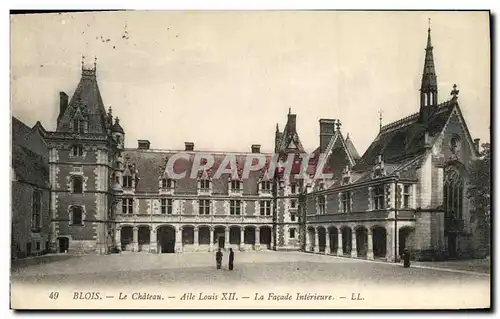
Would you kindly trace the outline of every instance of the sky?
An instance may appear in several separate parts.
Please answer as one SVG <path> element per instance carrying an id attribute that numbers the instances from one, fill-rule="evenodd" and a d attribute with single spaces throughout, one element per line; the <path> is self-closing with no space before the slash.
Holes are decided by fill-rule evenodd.
<path id="1" fill-rule="evenodd" d="M 490 47 L 489 18 L 487 12 L 435 12 L 247 11 L 232 12 L 198 11 L 136 11 L 125 12 L 17 15 L 11 17 L 11 110 L 13 115 L 32 127 L 39 120 L 47 130 L 55 130 L 59 107 L 59 90 L 72 95 L 80 79 L 82 54 L 86 64 L 92 64 L 97 56 L 97 74 L 99 86 L 106 108 L 111 107 L 125 130 L 126 147 L 137 147 L 137 139 L 149 140 L 153 149 L 183 149 L 185 141 L 194 142 L 195 149 L 219 151 L 250 151 L 252 144 L 261 144 L 263 152 L 273 152 L 276 123 L 283 129 L 289 109 L 297 115 L 297 130 L 305 149 L 312 152 L 319 144 L 319 118 L 341 119 L 343 135 L 348 134 L 361 155 L 379 133 L 379 111 L 384 125 L 416 112 L 419 108 L 419 90 L 423 67 L 428 25 L 431 17 L 432 39 L 439 91 L 439 103 L 448 100 L 454 83 L 458 85 L 460 106 L 473 138 L 489 141 L 490 109 Z"/>

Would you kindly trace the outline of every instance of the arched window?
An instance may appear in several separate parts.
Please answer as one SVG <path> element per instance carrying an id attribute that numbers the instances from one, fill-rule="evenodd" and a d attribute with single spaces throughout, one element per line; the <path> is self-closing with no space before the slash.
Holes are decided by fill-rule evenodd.
<path id="1" fill-rule="evenodd" d="M 83 193 L 83 178 L 80 176 L 73 176 L 72 179 L 72 183 L 73 193 Z"/>
<path id="2" fill-rule="evenodd" d="M 443 202 L 446 216 L 451 217 L 459 218 L 461 219 L 463 215 L 463 179 L 459 169 L 455 166 L 451 166 L 446 169 L 444 179 Z"/>

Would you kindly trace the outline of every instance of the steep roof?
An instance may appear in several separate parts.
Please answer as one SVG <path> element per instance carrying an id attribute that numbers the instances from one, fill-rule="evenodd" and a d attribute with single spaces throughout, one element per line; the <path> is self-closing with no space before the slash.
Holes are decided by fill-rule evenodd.
<path id="1" fill-rule="evenodd" d="M 75 91 L 66 109 L 57 124 L 57 131 L 62 132 L 66 132 L 70 131 L 70 124 L 75 112 L 82 112 L 88 119 L 88 133 L 106 133 L 106 112 L 99 89 L 96 77 L 96 69 L 87 69 L 83 68 L 81 78 Z"/>
<path id="2" fill-rule="evenodd" d="M 356 161 L 358 161 L 361 157 L 358 152 L 354 145 L 349 136 L 349 134 L 347 134 L 347 136 L 345 140 L 346 147 L 348 151 L 352 158 Z"/>
<path id="3" fill-rule="evenodd" d="M 41 136 L 37 133 L 38 129 L 33 129 L 28 126 L 24 123 L 15 117 L 12 117 L 11 127 L 12 131 L 12 143 L 25 147 L 29 149 L 33 152 L 45 158 L 48 158 L 48 148 L 45 142 Z"/>
<path id="4" fill-rule="evenodd" d="M 286 125 L 282 134 L 280 134 L 280 139 L 279 144 L 277 150 L 279 152 L 301 152 L 301 153 L 305 152 L 296 129 L 296 114 L 292 114 L 289 112 Z"/>

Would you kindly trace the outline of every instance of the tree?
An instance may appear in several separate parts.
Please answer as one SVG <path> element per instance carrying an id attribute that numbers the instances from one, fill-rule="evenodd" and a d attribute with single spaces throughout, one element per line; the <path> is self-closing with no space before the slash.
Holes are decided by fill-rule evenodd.
<path id="1" fill-rule="evenodd" d="M 469 168 L 469 186 L 467 190 L 467 196 L 471 201 L 473 208 L 471 212 L 471 222 L 476 224 L 482 240 L 482 245 L 489 253 L 490 245 L 490 237 L 491 221 L 490 217 L 491 209 L 491 152 L 489 143 L 484 143 L 482 146 L 482 150 L 480 158 L 472 162 Z"/>

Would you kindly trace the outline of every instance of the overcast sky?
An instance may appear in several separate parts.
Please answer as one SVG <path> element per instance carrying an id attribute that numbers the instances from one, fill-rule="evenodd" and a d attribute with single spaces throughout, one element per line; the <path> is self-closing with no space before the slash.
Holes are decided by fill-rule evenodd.
<path id="1" fill-rule="evenodd" d="M 383 110 L 383 125 L 419 111 L 419 91 L 427 36 L 428 18 L 432 19 L 432 38 L 439 89 L 439 103 L 449 99 L 453 83 L 460 89 L 459 102 L 473 138 L 489 139 L 490 107 L 490 64 L 489 21 L 487 12 L 337 12 L 333 11 L 189 12 L 142 12 L 49 14 L 11 17 L 11 44 L 12 114 L 31 126 L 39 119 L 47 130 L 54 130 L 59 109 L 59 90 L 72 95 L 80 78 L 82 54 L 86 55 L 89 65 L 97 55 L 98 84 L 106 107 L 112 106 L 126 132 L 126 147 L 136 147 L 138 138 L 151 140 L 151 148 L 183 149 L 185 140 L 195 142 L 195 150 L 250 151 L 250 144 L 262 144 L 262 151 L 273 151 L 276 122 L 283 128 L 289 107 L 297 114 L 297 128 L 304 147 L 311 152 L 319 145 L 319 118 L 340 118 L 344 134 L 349 134 L 361 155 L 379 131 L 379 110 Z"/>

